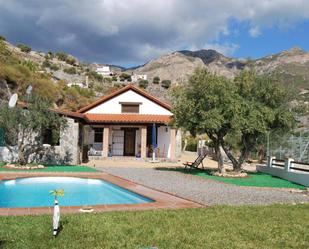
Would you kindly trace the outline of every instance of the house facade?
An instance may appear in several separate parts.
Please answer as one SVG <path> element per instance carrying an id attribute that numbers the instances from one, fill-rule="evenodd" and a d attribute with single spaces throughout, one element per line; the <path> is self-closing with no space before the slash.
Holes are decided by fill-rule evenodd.
<path id="1" fill-rule="evenodd" d="M 170 125 L 172 117 L 171 107 L 167 104 L 154 97 L 145 91 L 131 84 L 130 84 L 114 92 L 75 112 L 54 110 L 61 115 L 65 116 L 68 122 L 66 128 L 60 131 L 60 136 L 59 143 L 55 145 L 50 145 L 48 139 L 44 140 L 46 151 L 45 155 L 41 156 L 40 160 L 49 163 L 79 164 L 87 158 L 90 160 L 95 159 L 108 159 L 118 157 L 127 157 L 138 158 L 145 160 L 152 157 L 154 151 L 156 158 L 163 160 L 175 161 L 180 156 L 181 148 L 181 132 Z M 18 155 L 13 155 L 4 147 L 0 147 L 0 161 L 13 161 Z"/>
<path id="2" fill-rule="evenodd" d="M 179 153 L 181 144 L 181 133 L 169 125 L 172 118 L 172 114 L 170 106 L 131 84 L 125 87 L 107 96 L 103 97 L 97 101 L 79 110 L 78 113 L 82 115 L 84 119 L 83 134 L 83 145 L 88 145 L 89 149 L 88 153 L 90 157 L 99 157 L 104 158 L 124 156 L 136 157 L 144 159 L 151 156 L 154 151 L 157 157 L 167 159 L 172 161 L 176 159 Z M 156 148 L 152 147 L 155 139 Z"/>
<path id="3" fill-rule="evenodd" d="M 143 75 L 138 74 L 134 74 L 130 76 L 132 77 L 131 78 L 132 82 L 138 82 L 140 80 L 147 80 L 147 75 L 143 74 Z"/>
<path id="4" fill-rule="evenodd" d="M 109 66 L 101 66 L 103 67 L 98 67 L 96 70 L 97 73 L 103 76 L 108 77 L 106 76 L 110 76 L 112 75 L 112 71 L 111 71 Z"/>

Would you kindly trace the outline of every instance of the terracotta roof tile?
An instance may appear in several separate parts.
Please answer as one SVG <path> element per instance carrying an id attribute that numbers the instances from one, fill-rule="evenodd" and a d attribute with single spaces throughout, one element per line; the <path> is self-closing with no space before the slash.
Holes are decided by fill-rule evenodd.
<path id="1" fill-rule="evenodd" d="M 168 124 L 171 120 L 171 116 L 167 115 L 153 115 L 133 114 L 90 114 L 86 113 L 88 114 L 84 114 L 85 120 L 89 122 L 106 123 L 114 122 L 121 123 L 161 123 Z"/>
<path id="2" fill-rule="evenodd" d="M 52 109 L 52 111 L 56 112 L 56 113 L 71 117 L 75 118 L 79 118 L 83 119 L 84 118 L 84 114 L 76 112 L 65 110 L 56 109 Z"/>

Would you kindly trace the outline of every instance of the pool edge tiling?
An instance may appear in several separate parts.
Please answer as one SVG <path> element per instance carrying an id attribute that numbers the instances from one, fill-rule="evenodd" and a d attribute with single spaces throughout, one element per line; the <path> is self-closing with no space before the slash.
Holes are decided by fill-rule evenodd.
<path id="1" fill-rule="evenodd" d="M 165 209 L 194 208 L 204 207 L 204 206 L 195 202 L 178 197 L 171 194 L 158 191 L 135 183 L 116 176 L 105 173 L 43 173 L 13 172 L 0 173 L 0 180 L 7 180 L 19 178 L 53 176 L 74 177 L 96 179 L 100 179 L 111 183 L 147 198 L 154 200 L 154 202 L 138 204 L 122 204 L 100 205 L 92 205 L 93 212 L 116 211 L 125 210 L 129 211 L 140 210 Z M 30 208 L 0 208 L 0 216 L 29 215 L 52 214 L 53 209 L 49 207 L 32 207 Z M 81 213 L 80 210 L 84 206 L 61 206 L 61 213 Z"/>

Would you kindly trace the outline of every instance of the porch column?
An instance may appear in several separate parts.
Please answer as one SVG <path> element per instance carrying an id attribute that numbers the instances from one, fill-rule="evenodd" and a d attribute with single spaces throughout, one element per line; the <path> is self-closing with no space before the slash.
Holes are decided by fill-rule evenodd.
<path id="1" fill-rule="evenodd" d="M 143 126 L 142 128 L 141 126 L 141 157 L 142 159 L 146 159 L 147 145 L 147 127 Z"/>
<path id="2" fill-rule="evenodd" d="M 175 161 L 176 159 L 176 129 L 172 128 L 171 127 L 170 134 L 170 159 L 171 161 Z"/>
<path id="3" fill-rule="evenodd" d="M 103 132 L 103 147 L 102 156 L 103 158 L 107 158 L 108 157 L 109 147 L 109 132 L 110 128 L 108 127 L 104 127 Z"/>

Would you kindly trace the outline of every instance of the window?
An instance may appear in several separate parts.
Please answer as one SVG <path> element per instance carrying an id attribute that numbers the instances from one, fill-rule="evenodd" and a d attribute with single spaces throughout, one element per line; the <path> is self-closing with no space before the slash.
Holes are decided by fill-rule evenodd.
<path id="1" fill-rule="evenodd" d="M 53 146 L 57 146 L 60 145 L 60 129 L 58 128 L 44 128 L 42 132 L 42 139 L 43 144 L 49 144 Z"/>
<path id="2" fill-rule="evenodd" d="M 97 143 L 102 143 L 103 141 L 103 128 L 94 128 L 94 142 Z"/>
<path id="3" fill-rule="evenodd" d="M 131 103 L 133 104 L 122 104 L 122 113 L 139 113 L 139 104 Z"/>

